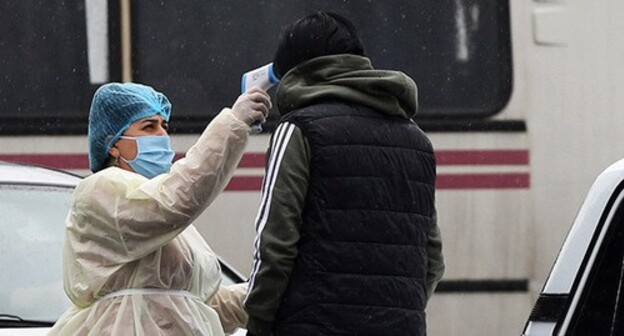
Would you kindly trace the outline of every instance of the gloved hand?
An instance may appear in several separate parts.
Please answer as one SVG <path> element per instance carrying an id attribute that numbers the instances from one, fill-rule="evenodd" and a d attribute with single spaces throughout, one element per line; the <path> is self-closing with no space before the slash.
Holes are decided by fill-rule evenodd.
<path id="1" fill-rule="evenodd" d="M 257 121 L 264 123 L 269 113 L 269 110 L 272 106 L 270 96 L 262 89 L 254 87 L 239 96 L 231 108 L 231 112 L 240 120 L 250 125 Z"/>
<path id="2" fill-rule="evenodd" d="M 217 312 L 223 328 L 226 334 L 231 334 L 236 328 L 245 327 L 248 317 L 244 309 L 243 302 L 245 298 L 248 286 L 248 283 L 240 283 L 242 284 L 226 285 L 227 286 L 221 285 L 216 293 L 208 302 L 213 309 Z"/>

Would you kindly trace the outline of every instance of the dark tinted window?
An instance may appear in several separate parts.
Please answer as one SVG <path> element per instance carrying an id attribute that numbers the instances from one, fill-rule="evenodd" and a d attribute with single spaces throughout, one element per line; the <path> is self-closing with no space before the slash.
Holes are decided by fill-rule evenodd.
<path id="1" fill-rule="evenodd" d="M 421 109 L 420 117 L 484 116 L 499 111 L 507 101 L 511 90 L 511 71 L 508 6 L 507 1 L 480 0 L 430 1 L 298 1 L 207 1 L 180 0 L 176 1 L 134 1 L 135 79 L 159 86 L 171 96 L 179 120 L 180 115 L 201 119 L 215 114 L 221 107 L 231 104 L 240 91 L 240 75 L 245 71 L 272 61 L 280 28 L 298 18 L 319 9 L 332 10 L 351 18 L 360 32 L 375 67 L 401 70 L 413 77 L 419 86 Z"/>
<path id="2" fill-rule="evenodd" d="M 495 0 L 411 1 L 300 0 L 296 1 L 212 1 L 178 0 L 159 1 L 135 0 L 131 4 L 134 80 L 149 84 L 166 93 L 174 104 L 174 132 L 197 132 L 224 106 L 230 105 L 239 94 L 241 73 L 271 61 L 282 26 L 316 10 L 332 10 L 348 17 L 354 22 L 376 67 L 403 71 L 415 79 L 419 87 L 420 107 L 419 118 L 445 118 L 482 117 L 496 113 L 507 103 L 511 92 L 511 56 L 508 2 Z M 104 2 L 66 1 L 61 2 L 8 0 L 0 2 L 0 118 L 2 122 L 0 134 L 21 133 L 86 133 L 86 119 L 92 94 L 97 86 L 89 82 L 86 4 Z M 120 80 L 119 1 L 108 1 L 109 80 Z M 271 122 L 280 116 L 273 112 Z"/>
<path id="3" fill-rule="evenodd" d="M 0 131 L 7 132 L 12 127 L 19 127 L 20 123 L 36 124 L 40 132 L 46 132 L 51 123 L 60 123 L 62 119 L 75 118 L 85 118 L 89 106 L 92 89 L 89 80 L 87 57 L 85 11 L 85 1 L 36 1 L 6 0 L 0 2 L 0 107 L 0 116 L 3 126 Z"/>

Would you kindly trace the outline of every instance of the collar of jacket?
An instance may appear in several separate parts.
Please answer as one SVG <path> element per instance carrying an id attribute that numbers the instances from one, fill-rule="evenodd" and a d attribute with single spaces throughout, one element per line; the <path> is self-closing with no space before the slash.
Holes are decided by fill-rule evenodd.
<path id="1" fill-rule="evenodd" d="M 318 57 L 305 62 L 292 69 L 283 76 L 277 88 L 276 101 L 280 114 L 284 115 L 294 110 L 317 103 L 326 102 L 332 100 L 341 100 L 368 106 L 389 115 L 398 116 L 409 119 L 418 111 L 417 87 L 414 81 L 404 73 L 397 71 L 373 69 L 370 58 L 347 54 Z"/>

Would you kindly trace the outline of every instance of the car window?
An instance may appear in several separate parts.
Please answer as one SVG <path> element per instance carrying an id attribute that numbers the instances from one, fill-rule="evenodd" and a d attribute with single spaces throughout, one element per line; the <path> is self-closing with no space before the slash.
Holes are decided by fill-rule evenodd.
<path id="1" fill-rule="evenodd" d="M 64 233 L 64 222 L 69 205 L 72 188 L 33 186 L 0 185 L 0 213 L 3 217 L 0 221 L 0 265 L 0 313 L 19 316 L 24 319 L 47 321 L 55 321 L 70 304 L 64 293 L 62 281 L 62 258 L 61 249 Z"/>
<path id="2" fill-rule="evenodd" d="M 64 237 L 65 220 L 70 204 L 70 199 L 73 188 L 25 185 L 0 185 L 0 212 L 2 216 L 0 223 L 0 265 L 0 314 L 15 315 L 27 320 L 54 321 L 71 305 L 63 290 L 62 257 L 62 249 Z M 226 264 L 222 264 L 222 284 L 227 285 L 241 282 L 240 277 Z"/>
<path id="3" fill-rule="evenodd" d="M 240 283 L 244 281 L 243 277 L 229 265 L 223 262 L 221 262 L 221 271 L 222 285 L 231 285 Z"/>

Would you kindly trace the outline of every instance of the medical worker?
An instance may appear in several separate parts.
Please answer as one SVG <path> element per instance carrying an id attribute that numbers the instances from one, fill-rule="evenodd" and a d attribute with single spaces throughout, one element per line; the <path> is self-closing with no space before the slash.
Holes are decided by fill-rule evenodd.
<path id="1" fill-rule="evenodd" d="M 87 177 L 77 186 L 66 222 L 64 254 L 64 289 L 73 305 L 52 328 L 50 335 L 221 335 L 245 324 L 246 318 L 241 302 L 246 290 L 245 285 L 220 286 L 221 273 L 218 258 L 191 223 L 216 197 L 225 187 L 243 154 L 251 129 L 250 125 L 257 121 L 264 122 L 271 105 L 269 96 L 258 88 L 240 96 L 231 108 L 224 108 L 213 120 L 183 158 L 172 164 L 173 156 L 167 131 L 171 105 L 166 96 L 150 87 L 134 83 L 110 83 L 100 87 L 94 95 L 90 111 L 88 135 L 90 167 L 94 174 Z"/>

